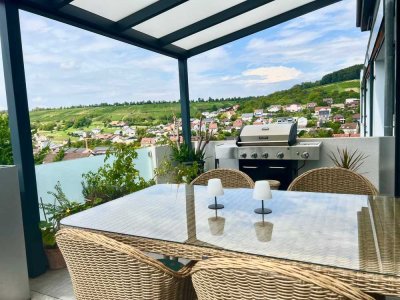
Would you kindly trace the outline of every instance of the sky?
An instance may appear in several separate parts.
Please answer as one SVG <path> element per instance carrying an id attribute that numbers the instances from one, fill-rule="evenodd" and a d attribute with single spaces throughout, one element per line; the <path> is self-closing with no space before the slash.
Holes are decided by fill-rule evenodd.
<path id="1" fill-rule="evenodd" d="M 20 15 L 28 97 L 30 109 L 38 107 L 55 107 L 106 102 L 140 101 L 145 100 L 165 100 L 170 101 L 179 100 L 178 64 L 175 59 L 158 54 L 26 12 L 21 11 Z M 363 63 L 369 34 L 363 33 L 355 26 L 356 16 L 356 0 L 344 0 L 335 4 L 196 56 L 188 60 L 190 99 L 214 97 L 213 98 L 266 95 L 278 90 L 286 89 L 300 82 L 317 80 L 327 73 L 356 64 Z M 0 110 L 6 109 L 6 99 L 3 73 L 0 71 Z M 0 51 L 0 68 L 2 64 Z"/>

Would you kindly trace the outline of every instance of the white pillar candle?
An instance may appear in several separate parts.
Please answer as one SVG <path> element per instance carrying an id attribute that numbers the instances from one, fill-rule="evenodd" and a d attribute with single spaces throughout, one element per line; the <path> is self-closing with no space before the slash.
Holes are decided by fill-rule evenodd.
<path id="1" fill-rule="evenodd" d="M 224 193 L 222 183 L 220 179 L 216 178 L 208 180 L 207 191 L 209 196 L 212 197 L 220 196 L 224 195 Z"/>
<path id="2" fill-rule="evenodd" d="M 270 186 L 268 181 L 264 180 L 265 181 L 257 181 L 255 182 L 255 186 L 253 192 L 253 198 L 256 200 L 267 200 L 272 198 L 272 195 Z"/>

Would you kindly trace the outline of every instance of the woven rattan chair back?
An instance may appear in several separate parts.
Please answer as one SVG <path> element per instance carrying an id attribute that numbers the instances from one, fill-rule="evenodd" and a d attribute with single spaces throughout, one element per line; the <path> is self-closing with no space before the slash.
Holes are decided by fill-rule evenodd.
<path id="1" fill-rule="evenodd" d="M 288 188 L 288 191 L 296 191 L 317 192 L 330 193 L 347 194 L 370 195 L 377 195 L 378 193 L 377 189 L 363 176 L 355 172 L 348 169 L 334 167 L 332 168 L 319 168 L 308 171 L 298 177 L 292 182 Z"/>
<path id="2" fill-rule="evenodd" d="M 238 170 L 232 169 L 227 169 L 221 168 L 219 169 L 214 169 L 206 172 L 200 175 L 191 182 L 192 185 L 207 185 L 209 179 L 217 178 L 221 179 L 224 188 L 254 188 L 254 181 L 246 174 Z"/>
<path id="3" fill-rule="evenodd" d="M 192 269 L 192 280 L 199 300 L 220 300 L 229 299 L 233 300 L 260 299 L 289 299 L 294 300 L 317 299 L 335 299 L 372 300 L 373 298 L 365 294 L 356 288 L 330 277 L 308 270 L 301 269 L 298 267 L 258 259 L 224 258 L 215 258 L 198 262 Z"/>
<path id="4" fill-rule="evenodd" d="M 57 234 L 56 239 L 64 257 L 72 280 L 75 295 L 77 300 L 97 300 L 148 299 L 195 299 L 195 294 L 190 278 L 190 267 L 185 267 L 178 272 L 172 271 L 156 260 L 149 257 L 132 247 L 96 233 L 72 229 L 62 229 Z"/>

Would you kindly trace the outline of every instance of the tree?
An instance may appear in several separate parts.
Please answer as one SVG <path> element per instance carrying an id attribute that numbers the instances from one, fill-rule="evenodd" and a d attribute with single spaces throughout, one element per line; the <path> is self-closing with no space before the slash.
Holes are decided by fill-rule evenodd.
<path id="1" fill-rule="evenodd" d="M 141 139 L 145 136 L 147 132 L 146 128 L 142 128 L 144 127 L 140 128 L 137 128 L 136 130 L 136 134 L 139 141 L 141 141 Z"/>
<path id="2" fill-rule="evenodd" d="M 8 124 L 8 116 L 5 114 L 0 114 L 0 165 L 12 165 L 13 163 L 12 149 L 11 142 L 10 130 Z"/>
<path id="3" fill-rule="evenodd" d="M 339 133 L 341 125 L 340 123 L 336 122 L 335 122 L 330 121 L 326 122 L 321 126 L 325 128 L 330 128 L 332 129 L 334 134 L 335 134 Z"/>
<path id="4" fill-rule="evenodd" d="M 72 127 L 73 127 L 74 123 L 74 120 L 68 120 L 64 122 L 64 130 L 66 130 Z"/>
<path id="5" fill-rule="evenodd" d="M 57 124 L 54 122 L 47 122 L 49 123 L 42 124 L 40 127 L 40 129 L 46 131 L 51 131 L 55 129 L 53 128 L 55 128 Z"/>
<path id="6" fill-rule="evenodd" d="M 34 159 L 35 165 L 37 165 L 42 164 L 46 156 L 50 151 L 50 150 L 49 146 L 47 146 L 42 149 L 36 154 L 34 154 Z"/>
<path id="7" fill-rule="evenodd" d="M 63 160 L 65 155 L 65 151 L 64 149 L 60 149 L 59 151 L 54 158 L 53 161 L 54 162 L 62 161 Z"/>
<path id="8" fill-rule="evenodd" d="M 83 117 L 76 119 L 73 126 L 75 128 L 81 128 L 90 126 L 90 125 L 92 122 L 91 118 L 86 117 Z"/>

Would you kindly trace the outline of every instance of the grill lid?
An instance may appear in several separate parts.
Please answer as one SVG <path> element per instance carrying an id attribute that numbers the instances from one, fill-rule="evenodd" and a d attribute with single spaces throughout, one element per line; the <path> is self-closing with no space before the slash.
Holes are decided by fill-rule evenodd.
<path id="1" fill-rule="evenodd" d="M 265 145 L 269 146 L 280 145 L 287 145 L 291 146 L 296 143 L 297 133 L 297 123 L 282 124 L 274 123 L 276 124 L 258 125 L 247 125 L 242 128 L 237 141 L 237 146 L 261 146 Z"/>

